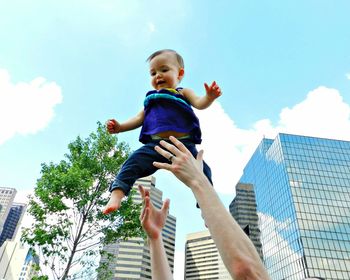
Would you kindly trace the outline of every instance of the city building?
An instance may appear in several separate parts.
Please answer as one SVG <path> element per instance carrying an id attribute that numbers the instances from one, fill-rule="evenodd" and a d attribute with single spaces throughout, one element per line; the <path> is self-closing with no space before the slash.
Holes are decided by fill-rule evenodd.
<path id="1" fill-rule="evenodd" d="M 204 280 L 216 279 L 220 280 L 225 279 L 232 279 L 224 265 L 214 242 L 210 235 L 209 231 L 208 230 L 204 231 L 188 234 L 187 236 L 185 248 L 185 267 L 184 271 L 185 275 L 185 280 Z"/>
<path id="2" fill-rule="evenodd" d="M 337 140 L 310 137 L 285 134 L 280 134 L 274 139 L 263 139 L 244 169 L 240 182 L 253 185 L 255 191 L 264 263 L 272 279 L 303 279 L 309 277 L 321 277 L 325 279 L 350 279 L 350 142 Z"/>
<path id="3" fill-rule="evenodd" d="M 103 249 L 107 252 L 115 255 L 114 261 L 109 263 L 109 270 L 113 272 L 114 276 L 112 279 L 119 280 L 128 279 L 152 279 L 151 274 L 150 254 L 148 246 L 142 238 L 131 238 L 131 239 L 117 243 L 108 245 Z M 168 259 L 172 272 L 174 267 L 175 242 L 176 222 L 176 218 L 169 214 L 164 228 L 162 233 L 163 241 Z M 148 177 L 142 178 L 135 182 L 133 189 L 136 190 L 133 199 L 135 203 L 141 203 L 142 199 L 138 191 L 138 185 L 141 184 L 144 188 L 149 190 L 151 200 L 156 207 L 160 209 L 162 205 L 162 192 L 155 187 L 155 177 L 150 176 Z M 106 263 L 107 259 L 102 255 L 100 263 Z M 99 277 L 99 279 L 104 280 Z"/>
<path id="4" fill-rule="evenodd" d="M 20 224 L 26 210 L 26 204 L 13 202 L 7 217 L 5 221 L 2 233 L 0 235 L 0 247 L 1 247 L 5 240 L 13 240 L 20 226 Z"/>
<path id="5" fill-rule="evenodd" d="M 17 192 L 16 189 L 12 188 L 0 187 L 0 233 L 1 235 L 4 225 L 4 224 L 10 211 L 14 198 Z"/>
<path id="6" fill-rule="evenodd" d="M 236 186 L 236 195 L 229 207 L 230 212 L 233 217 L 244 231 L 249 237 L 253 243 L 258 252 L 261 259 L 263 259 L 260 237 L 260 231 L 258 227 L 258 218 L 256 206 L 255 194 L 253 186 L 254 185 L 238 183 Z"/>
<path id="7" fill-rule="evenodd" d="M 30 249 L 26 246 L 19 242 L 16 237 L 16 241 L 12 241 L 6 240 L 0 248 L 0 279 L 13 280 L 29 280 L 38 275 L 38 272 L 35 270 L 34 265 L 38 265 L 39 261 L 38 257 L 34 257 Z"/>

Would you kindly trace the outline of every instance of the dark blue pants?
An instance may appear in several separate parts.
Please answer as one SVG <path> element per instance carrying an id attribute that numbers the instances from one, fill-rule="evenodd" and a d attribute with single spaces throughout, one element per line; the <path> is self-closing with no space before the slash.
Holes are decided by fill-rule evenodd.
<path id="1" fill-rule="evenodd" d="M 156 151 L 155 151 L 154 147 L 159 144 L 160 140 L 153 140 L 132 153 L 122 166 L 114 181 L 110 186 L 109 191 L 111 192 L 116 189 L 121 189 L 125 195 L 128 195 L 133 185 L 137 179 L 151 175 L 159 169 L 152 165 L 154 161 L 166 163 L 169 163 L 168 159 L 165 158 Z M 195 158 L 197 156 L 198 152 L 194 143 L 189 139 L 183 139 L 179 141 L 181 141 L 192 154 Z M 209 166 L 203 161 L 203 171 L 206 176 L 212 185 L 211 170 Z"/>

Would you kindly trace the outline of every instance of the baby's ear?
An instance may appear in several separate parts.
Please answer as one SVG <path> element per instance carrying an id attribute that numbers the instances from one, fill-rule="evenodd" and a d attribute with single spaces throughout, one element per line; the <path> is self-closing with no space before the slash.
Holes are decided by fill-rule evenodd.
<path id="1" fill-rule="evenodd" d="M 178 79 L 181 81 L 184 76 L 185 73 L 184 68 L 180 68 L 179 70 Z"/>

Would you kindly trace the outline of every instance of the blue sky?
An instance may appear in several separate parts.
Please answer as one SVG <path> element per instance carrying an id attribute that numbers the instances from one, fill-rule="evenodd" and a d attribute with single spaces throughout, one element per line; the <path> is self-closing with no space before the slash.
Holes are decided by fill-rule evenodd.
<path id="1" fill-rule="evenodd" d="M 213 170 L 214 185 L 227 207 L 234 196 L 234 187 L 247 160 L 263 137 L 275 137 L 277 132 L 283 132 L 349 140 L 350 122 L 350 36 L 349 1 L 310 0 L 306 1 L 245 1 L 226 0 L 212 1 L 124 1 L 118 0 L 86 1 L 0 0 L 0 185 L 14 187 L 21 192 L 19 196 L 33 189 L 40 174 L 40 164 L 44 162 L 59 162 L 67 150 L 67 145 L 79 135 L 85 137 L 96 128 L 96 121 L 102 122 L 112 117 L 122 121 L 134 116 L 142 107 L 144 95 L 151 87 L 146 59 L 155 50 L 169 48 L 177 50 L 185 60 L 185 77 L 180 86 L 192 88 L 200 95 L 204 94 L 203 83 L 216 80 L 224 94 L 209 109 L 198 112 L 202 124 L 204 157 Z M 185 234 L 205 229 L 190 191 L 166 172 L 156 172 L 157 185 L 171 201 L 171 213 L 177 217 L 177 260 L 183 257 Z M 138 130 L 118 135 L 120 140 L 128 142 L 132 150 L 139 147 Z"/>

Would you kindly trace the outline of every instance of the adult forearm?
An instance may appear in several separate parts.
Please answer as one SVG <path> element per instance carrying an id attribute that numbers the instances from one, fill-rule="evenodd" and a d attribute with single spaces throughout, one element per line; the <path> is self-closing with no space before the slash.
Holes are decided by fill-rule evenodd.
<path id="1" fill-rule="evenodd" d="M 192 181 L 190 186 L 201 208 L 202 214 L 208 228 L 221 256 L 223 261 L 229 272 L 234 279 L 269 279 L 269 278 L 257 252 L 253 244 L 230 214 L 225 208 L 215 191 L 208 181 L 204 176 L 200 176 L 200 179 Z"/>
<path id="2" fill-rule="evenodd" d="M 152 279 L 155 280 L 172 280 L 173 278 L 171 271 L 166 254 L 162 239 L 160 236 L 159 238 L 155 239 L 150 239 L 150 251 L 151 259 Z"/>

